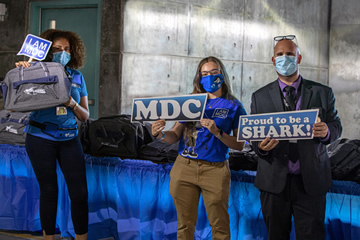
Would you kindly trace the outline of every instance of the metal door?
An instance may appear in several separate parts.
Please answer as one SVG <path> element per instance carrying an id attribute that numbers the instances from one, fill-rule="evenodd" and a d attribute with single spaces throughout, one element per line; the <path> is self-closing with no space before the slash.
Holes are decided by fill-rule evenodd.
<path id="1" fill-rule="evenodd" d="M 65 6 L 57 5 L 51 6 L 51 2 L 47 2 L 46 6 L 38 7 L 39 15 L 38 13 L 39 19 L 33 19 L 31 24 L 39 24 L 39 32 L 38 34 L 50 28 L 56 28 L 54 29 L 73 31 L 80 35 L 86 47 L 86 61 L 84 67 L 78 70 L 84 75 L 88 93 L 90 117 L 96 119 L 98 115 L 98 99 L 99 65 L 99 56 L 98 52 L 99 46 L 99 37 L 97 36 L 100 32 L 98 28 L 98 5 L 81 6 L 77 6 L 75 2 L 74 6 L 69 5 Z"/>

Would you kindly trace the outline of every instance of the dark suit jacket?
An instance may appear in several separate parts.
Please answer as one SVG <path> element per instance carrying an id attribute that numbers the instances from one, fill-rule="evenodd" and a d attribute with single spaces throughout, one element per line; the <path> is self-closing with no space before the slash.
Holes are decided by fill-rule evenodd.
<path id="1" fill-rule="evenodd" d="M 321 84 L 302 78 L 301 91 L 301 110 L 315 108 L 319 108 L 319 115 L 322 121 L 326 123 L 330 131 L 330 138 L 328 142 L 324 143 L 317 138 L 306 140 L 298 140 L 297 144 L 300 162 L 301 172 L 305 189 L 309 195 L 325 194 L 332 185 L 331 167 L 326 145 L 334 141 L 340 137 L 342 130 L 342 126 L 335 107 L 335 98 L 331 88 Z M 255 151 L 259 156 L 255 186 L 261 190 L 274 193 L 279 193 L 284 189 L 288 172 L 288 161 L 289 149 L 287 140 L 281 140 L 278 145 L 265 156 L 259 153 L 258 142 L 252 142 Z M 284 111 L 284 107 L 281 90 L 277 80 L 252 93 L 251 114 L 258 114 Z"/>

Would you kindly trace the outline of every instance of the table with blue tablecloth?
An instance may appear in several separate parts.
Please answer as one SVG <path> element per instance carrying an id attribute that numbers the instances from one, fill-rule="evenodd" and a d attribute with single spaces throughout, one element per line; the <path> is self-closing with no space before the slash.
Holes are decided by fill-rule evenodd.
<path id="1" fill-rule="evenodd" d="M 176 211 L 171 197 L 168 191 L 170 178 L 169 173 L 173 164 L 157 164 L 150 161 L 130 159 L 122 160 L 116 157 L 94 157 L 86 154 L 86 163 L 89 198 L 89 240 L 96 240 L 110 237 L 120 240 L 169 240 L 176 239 L 176 230 L 177 226 Z M 0 229 L 22 231 L 41 231 L 39 215 L 39 188 L 29 160 L 24 147 L 0 144 Z M 237 171 L 232 171 L 229 207 L 232 240 L 240 240 L 266 239 L 266 229 L 262 216 L 258 189 L 253 185 L 255 172 Z M 326 228 L 326 239 L 333 240 L 356 240 L 360 238 L 360 185 L 354 182 L 346 181 L 333 181 L 334 185 L 327 195 L 327 200 L 325 224 Z M 57 226 L 62 236 L 68 237 L 74 234 L 70 213 L 70 203 L 65 182 L 61 173 L 58 168 L 59 198 L 57 220 Z M 202 200 L 200 199 L 195 239 L 207 240 L 211 238 L 211 229 L 207 220 L 206 213 Z M 291 239 L 295 239 L 293 230 Z"/>

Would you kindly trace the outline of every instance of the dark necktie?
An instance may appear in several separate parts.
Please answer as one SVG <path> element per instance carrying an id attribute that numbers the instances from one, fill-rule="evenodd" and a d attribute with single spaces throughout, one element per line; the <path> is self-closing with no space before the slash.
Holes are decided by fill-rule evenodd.
<path id="1" fill-rule="evenodd" d="M 286 91 L 285 99 L 288 104 L 288 108 L 285 110 L 290 111 L 294 111 L 296 110 L 295 95 L 295 88 L 291 86 L 286 86 L 284 89 L 285 93 Z"/>
<path id="2" fill-rule="evenodd" d="M 294 111 L 296 110 L 295 95 L 295 88 L 291 86 L 286 86 L 284 89 L 285 93 L 286 91 L 285 99 L 288 105 L 287 107 L 286 105 L 286 111 Z M 296 143 L 289 143 L 289 158 L 292 162 L 296 162 L 299 158 L 298 154 L 297 145 Z"/>

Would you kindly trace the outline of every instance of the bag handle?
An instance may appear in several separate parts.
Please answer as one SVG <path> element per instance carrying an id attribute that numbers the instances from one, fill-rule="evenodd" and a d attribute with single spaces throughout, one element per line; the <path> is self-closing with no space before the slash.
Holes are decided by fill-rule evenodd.
<path id="1" fill-rule="evenodd" d="M 38 63 L 40 64 L 44 71 L 46 77 L 48 77 L 50 75 L 48 67 L 42 62 L 35 62 L 33 65 L 33 66 Z M 20 69 L 20 73 L 19 71 L 20 79 L 23 80 L 24 80 L 24 68 L 21 64 Z"/>

